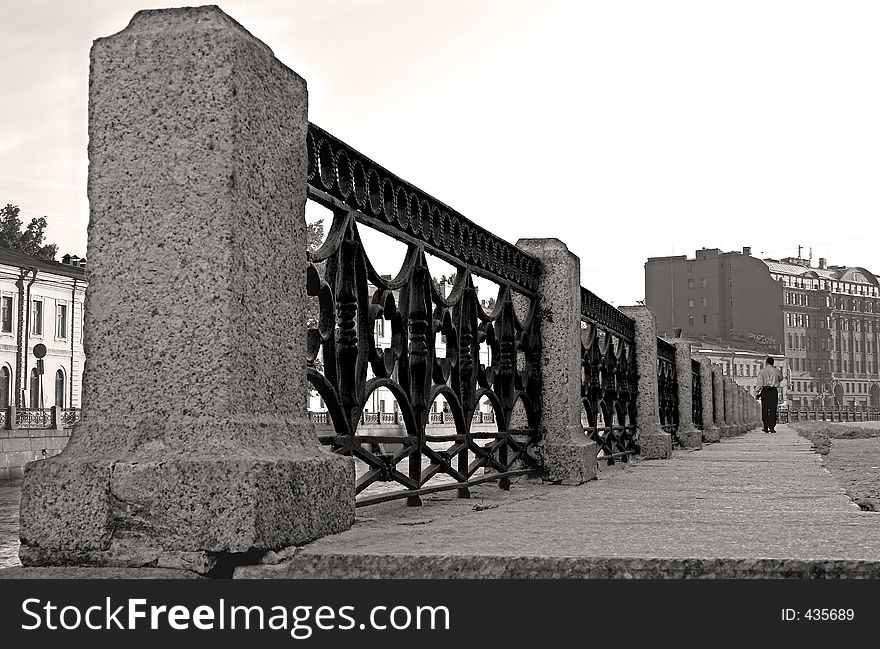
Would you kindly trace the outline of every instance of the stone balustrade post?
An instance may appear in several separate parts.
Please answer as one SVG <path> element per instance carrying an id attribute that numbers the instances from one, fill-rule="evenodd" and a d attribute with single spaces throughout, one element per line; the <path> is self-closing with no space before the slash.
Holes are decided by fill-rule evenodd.
<path id="1" fill-rule="evenodd" d="M 713 393 L 714 389 L 713 380 L 713 375 L 711 362 L 706 358 L 700 358 L 700 368 L 699 376 L 701 383 L 701 389 L 703 420 L 702 440 L 706 442 L 718 442 L 720 439 L 720 432 L 716 424 L 715 401 Z"/>
<path id="2" fill-rule="evenodd" d="M 56 405 L 51 407 L 51 417 L 52 425 L 55 430 L 62 430 L 63 428 L 62 408 Z"/>
<path id="3" fill-rule="evenodd" d="M 672 457 L 672 437 L 661 428 L 659 412 L 657 339 L 656 317 L 646 306 L 624 306 L 619 309 L 635 321 L 635 356 L 638 378 L 636 408 L 636 424 L 641 457 L 645 459 L 660 459 Z"/>
<path id="4" fill-rule="evenodd" d="M 275 58 L 270 49 L 215 6 L 138 12 L 122 32 L 94 41 L 89 89 L 89 284 L 86 295 L 85 366 L 81 418 L 62 454 L 27 466 L 22 490 L 20 558 L 25 565 L 87 565 L 181 567 L 205 573 L 238 555 L 295 546 L 351 527 L 355 509 L 353 461 L 322 448 L 306 412 L 305 343 L 305 280 L 308 99 L 305 81 Z"/>
<path id="5" fill-rule="evenodd" d="M 728 376 L 723 376 L 724 394 L 724 417 L 727 430 L 723 432 L 727 436 L 734 436 L 738 433 L 734 417 L 735 399 L 735 385 L 732 379 Z"/>
<path id="6" fill-rule="evenodd" d="M 722 369 L 719 364 L 712 364 L 713 396 L 714 401 L 713 408 L 713 414 L 715 426 L 719 429 L 719 436 L 726 436 L 727 432 L 727 424 L 725 420 L 725 402 L 724 385 Z"/>
<path id="7" fill-rule="evenodd" d="M 598 445 L 586 437 L 581 420 L 582 405 L 581 390 L 581 314 L 580 267 L 579 258 L 570 252 L 564 243 L 557 239 L 520 239 L 516 246 L 541 260 L 542 268 L 538 283 L 538 291 L 548 315 L 540 320 L 541 355 L 539 370 L 540 402 L 537 409 L 540 414 L 539 434 L 541 440 L 529 450 L 539 461 L 544 479 L 550 482 L 578 484 L 596 478 Z"/>
<path id="8" fill-rule="evenodd" d="M 678 440 L 681 448 L 700 448 L 702 444 L 702 432 L 695 427 L 693 419 L 693 384 L 691 346 L 689 342 L 680 338 L 676 338 L 672 341 L 675 348 L 675 356 L 677 376 L 678 416 Z"/>

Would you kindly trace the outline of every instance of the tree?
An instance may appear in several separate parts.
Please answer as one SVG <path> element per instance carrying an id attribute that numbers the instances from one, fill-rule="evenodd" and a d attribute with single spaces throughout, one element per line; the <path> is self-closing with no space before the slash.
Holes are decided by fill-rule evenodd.
<path id="1" fill-rule="evenodd" d="M 57 244 L 44 244 L 45 230 L 47 226 L 47 221 L 45 217 L 33 218 L 25 230 L 21 232 L 22 222 L 20 216 L 20 209 L 17 205 L 8 204 L 0 210 L 0 247 L 11 249 L 47 259 L 54 259 L 58 248 Z"/>

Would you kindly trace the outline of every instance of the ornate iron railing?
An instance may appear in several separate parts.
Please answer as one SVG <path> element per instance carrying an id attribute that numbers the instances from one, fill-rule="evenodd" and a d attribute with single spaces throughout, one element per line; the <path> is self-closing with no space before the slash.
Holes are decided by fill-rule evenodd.
<path id="1" fill-rule="evenodd" d="M 666 341 L 658 338 L 657 343 L 658 365 L 658 392 L 660 423 L 664 431 L 670 433 L 675 440 L 678 429 L 678 411 L 677 372 L 675 358 L 675 346 Z"/>
<path id="2" fill-rule="evenodd" d="M 16 409 L 16 424 L 18 429 L 49 429 L 54 428 L 51 408 L 45 408 L 25 409 Z"/>
<path id="3" fill-rule="evenodd" d="M 70 428 L 81 419 L 81 409 L 77 408 L 65 408 L 60 411 L 60 413 L 63 428 Z"/>
<path id="4" fill-rule="evenodd" d="M 703 425 L 702 394 L 702 388 L 700 378 L 700 362 L 692 358 L 691 363 L 692 389 L 692 408 L 693 422 L 695 427 L 702 429 Z"/>
<path id="5" fill-rule="evenodd" d="M 534 460 L 525 453 L 536 426 L 533 368 L 537 362 L 538 260 L 488 232 L 312 124 L 308 136 L 308 197 L 334 212 L 325 243 L 308 254 L 307 291 L 319 304 L 317 323 L 307 331 L 308 378 L 325 402 L 336 433 L 320 437 L 338 453 L 353 456 L 367 467 L 356 481 L 356 494 L 379 482 L 394 482 L 400 489 L 357 498 L 360 506 L 406 496 L 408 504 L 421 504 L 421 494 L 456 488 L 460 497 L 469 497 L 469 486 L 492 479 L 508 489 L 510 477 L 534 470 Z M 393 280 L 377 273 L 360 242 L 359 226 L 365 224 L 408 244 L 406 258 Z M 357 429 L 368 413 L 362 412 L 371 394 L 382 387 L 396 398 L 406 436 L 361 435 Z M 451 293 L 445 298 L 432 282 L 426 255 L 430 253 L 452 264 L 457 271 Z M 449 434 L 429 434 L 430 406 L 439 397 L 447 403 L 456 432 Z M 472 273 L 487 277 L 500 285 L 494 308 L 487 311 L 477 298 Z M 495 413 L 497 432 L 471 432 L 472 417 L 483 399 Z M 391 330 L 391 346 L 383 351 L 375 342 L 375 322 L 381 318 Z M 435 340 L 439 333 L 446 338 L 446 357 L 438 356 Z M 480 347 L 488 348 L 491 359 L 487 366 L 480 362 Z M 428 482 L 442 474 L 447 482 Z M 320 356 L 323 373 L 314 363 Z"/>
<path id="6" fill-rule="evenodd" d="M 636 432 L 636 401 L 637 379 L 634 351 L 634 321 L 586 289 L 581 288 L 582 342 L 582 366 L 581 389 L 583 409 L 582 421 L 587 435 L 597 443 L 599 456 L 612 465 L 617 458 L 627 462 L 629 455 L 639 452 Z"/>

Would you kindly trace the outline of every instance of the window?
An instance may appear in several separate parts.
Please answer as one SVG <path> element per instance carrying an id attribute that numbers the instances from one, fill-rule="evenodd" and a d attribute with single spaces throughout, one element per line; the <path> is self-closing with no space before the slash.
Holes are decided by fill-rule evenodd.
<path id="1" fill-rule="evenodd" d="M 0 408 L 4 409 L 8 408 L 10 401 L 11 374 L 7 367 L 3 366 L 0 370 Z"/>
<path id="2" fill-rule="evenodd" d="M 59 369 L 56 373 L 55 378 L 55 405 L 59 408 L 64 408 L 65 404 L 65 379 L 63 370 Z"/>
<path id="3" fill-rule="evenodd" d="M 29 396 L 30 408 L 35 409 L 40 408 L 40 376 L 38 373 L 36 367 L 30 371 Z"/>
<path id="4" fill-rule="evenodd" d="M 693 326 L 694 324 L 694 319 L 693 315 L 689 315 L 688 318 L 688 322 L 689 326 Z"/>
<path id="5" fill-rule="evenodd" d="M 702 288 L 706 288 L 707 286 L 707 281 L 705 278 L 701 280 L 701 286 Z"/>
<path id="6" fill-rule="evenodd" d="M 708 306 L 707 305 L 707 297 L 703 296 L 701 299 L 701 305 L 704 307 Z"/>
<path id="7" fill-rule="evenodd" d="M 688 306 L 689 308 L 693 308 L 694 304 L 694 300 L 691 298 L 692 299 L 688 299 Z"/>
<path id="8" fill-rule="evenodd" d="M 385 322 L 383 318 L 378 318 L 375 322 L 375 336 L 380 339 L 384 334 L 384 322 Z"/>
<path id="9" fill-rule="evenodd" d="M 0 331 L 8 333 L 12 332 L 12 296 L 3 296 L 0 300 Z"/>
<path id="10" fill-rule="evenodd" d="M 56 338 L 67 338 L 67 331 L 68 327 L 67 322 L 67 304 L 57 304 L 56 325 Z"/>
<path id="11" fill-rule="evenodd" d="M 706 314 L 702 314 L 702 323 L 705 324 L 707 323 L 707 316 Z"/>
<path id="12" fill-rule="evenodd" d="M 31 334 L 39 336 L 43 334 L 43 303 L 42 299 L 34 299 L 32 302 L 32 307 L 31 311 L 32 315 L 31 330 Z"/>
<path id="13" fill-rule="evenodd" d="M 694 288 L 693 287 L 693 279 L 689 278 L 687 282 L 687 287 L 690 289 Z"/>

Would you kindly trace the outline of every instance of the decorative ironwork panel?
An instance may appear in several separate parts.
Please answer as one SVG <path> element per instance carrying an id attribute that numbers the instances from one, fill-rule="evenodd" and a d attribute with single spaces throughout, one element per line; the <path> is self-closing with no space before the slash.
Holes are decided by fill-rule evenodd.
<path id="1" fill-rule="evenodd" d="M 637 379 L 634 342 L 634 323 L 630 318 L 585 289 L 581 287 L 582 335 L 582 366 L 581 389 L 583 410 L 581 419 L 587 435 L 597 443 L 599 456 L 612 465 L 617 458 L 627 462 L 629 455 L 639 452 L 636 433 L 636 401 Z"/>
<path id="2" fill-rule="evenodd" d="M 584 319 L 588 322 L 597 325 L 601 328 L 623 338 L 628 341 L 633 341 L 635 336 L 635 325 L 633 319 L 626 315 L 610 304 L 606 302 L 584 287 L 581 287 L 581 312 Z"/>
<path id="3" fill-rule="evenodd" d="M 307 377 L 326 405 L 336 434 L 320 437 L 338 453 L 355 457 L 367 468 L 356 480 L 356 494 L 379 482 L 396 483 L 399 489 L 358 497 L 358 506 L 404 497 L 413 505 L 421 504 L 420 494 L 443 489 L 458 489 L 460 497 L 468 497 L 470 485 L 495 479 L 506 489 L 512 476 L 533 471 L 536 465 L 525 449 L 534 439 L 537 421 L 534 375 L 540 353 L 537 328 L 538 298 L 534 293 L 540 262 L 481 228 L 316 127 L 309 126 L 309 198 L 333 211 L 333 220 L 323 245 L 308 253 L 307 294 L 318 303 L 318 316 L 307 332 Z M 393 279 L 376 271 L 362 244 L 359 228 L 364 223 L 407 244 L 407 253 L 399 271 Z M 406 431 L 394 436 L 361 434 L 359 425 L 388 423 L 381 413 L 363 412 L 372 394 L 380 388 L 391 392 L 399 408 L 396 418 Z M 444 297 L 432 279 L 426 254 L 431 253 L 453 264 L 456 271 L 451 293 Z M 485 307 L 478 299 L 472 272 L 493 279 L 500 287 L 493 307 Z M 376 321 L 390 334 L 390 347 L 382 349 L 376 342 Z M 471 431 L 473 421 L 494 421 L 497 432 Z M 451 424 L 455 431 L 432 434 L 428 426 L 433 423 Z M 441 397 L 449 411 L 431 413 L 432 403 Z M 481 400 L 492 407 L 492 417 L 477 414 Z M 445 341 L 445 356 L 438 348 L 437 337 Z M 442 475 L 446 483 L 427 482 Z"/>
<path id="4" fill-rule="evenodd" d="M 311 193 L 320 192 L 325 202 L 330 198 L 336 207 L 355 211 L 357 219 L 402 241 L 419 244 L 426 251 L 456 265 L 465 264 L 493 280 L 529 294 L 536 290 L 540 262 L 514 245 L 499 238 L 426 193 L 400 178 L 317 126 L 310 123 L 308 137 L 308 180 Z"/>
<path id="5" fill-rule="evenodd" d="M 53 424 L 51 408 L 38 408 L 34 409 L 16 409 L 17 428 L 22 429 L 53 429 Z"/>
<path id="6" fill-rule="evenodd" d="M 675 347 L 667 341 L 657 338 L 658 364 L 658 391 L 660 422 L 664 431 L 670 433 L 675 440 L 678 429 L 678 411 L 677 372 L 675 358 Z"/>
<path id="7" fill-rule="evenodd" d="M 63 428 L 71 428 L 81 419 L 81 410 L 78 408 L 66 408 L 61 410 L 61 415 L 60 413 Z"/>
<path id="8" fill-rule="evenodd" d="M 692 385 L 692 413 L 694 426 L 700 429 L 703 428 L 702 390 L 700 371 L 700 362 L 692 358 L 691 363 Z"/>

